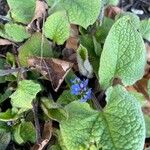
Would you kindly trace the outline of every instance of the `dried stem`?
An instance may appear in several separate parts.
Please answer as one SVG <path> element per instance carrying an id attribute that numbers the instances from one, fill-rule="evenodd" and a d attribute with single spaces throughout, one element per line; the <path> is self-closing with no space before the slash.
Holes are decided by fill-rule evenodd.
<path id="1" fill-rule="evenodd" d="M 41 134 L 40 125 L 38 117 L 38 101 L 33 101 L 32 105 L 33 107 L 33 111 L 35 124 L 36 132 L 36 139 L 38 145 L 41 141 Z"/>

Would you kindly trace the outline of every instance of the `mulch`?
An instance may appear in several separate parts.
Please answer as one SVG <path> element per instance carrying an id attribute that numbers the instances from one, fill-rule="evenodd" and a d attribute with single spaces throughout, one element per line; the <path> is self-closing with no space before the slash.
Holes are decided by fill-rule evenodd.
<path id="1" fill-rule="evenodd" d="M 120 2 L 118 6 L 124 10 L 124 11 L 128 11 L 132 12 L 136 14 L 142 19 L 150 18 L 150 0 L 120 0 Z"/>

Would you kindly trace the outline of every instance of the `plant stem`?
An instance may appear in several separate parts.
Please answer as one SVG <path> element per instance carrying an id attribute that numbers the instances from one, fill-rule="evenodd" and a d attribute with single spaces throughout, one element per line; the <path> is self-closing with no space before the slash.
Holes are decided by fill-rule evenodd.
<path id="1" fill-rule="evenodd" d="M 94 94 L 93 92 L 92 94 L 92 100 L 94 104 L 94 106 L 95 106 L 97 110 L 102 111 L 103 111 L 102 107 L 101 106 L 97 100 L 97 99 Z"/>
<path id="2" fill-rule="evenodd" d="M 33 107 L 33 111 L 35 124 L 36 132 L 36 139 L 38 145 L 41 141 L 41 134 L 40 125 L 38 117 L 38 101 L 35 102 L 34 100 L 32 104 Z"/>

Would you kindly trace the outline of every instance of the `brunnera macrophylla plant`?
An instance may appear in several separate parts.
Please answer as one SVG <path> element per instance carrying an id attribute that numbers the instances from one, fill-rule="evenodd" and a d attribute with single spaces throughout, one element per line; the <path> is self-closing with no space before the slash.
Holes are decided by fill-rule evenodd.
<path id="1" fill-rule="evenodd" d="M 126 87 L 132 85 L 143 77 L 144 73 L 144 68 L 146 64 L 146 52 L 143 38 L 150 37 L 148 33 L 144 34 L 144 28 L 150 21 L 144 23 L 135 15 L 131 13 L 124 13 L 118 16 L 113 20 L 102 15 L 102 10 L 109 5 L 117 4 L 118 1 L 114 0 L 46 0 L 48 7 L 48 15 L 43 25 L 41 32 L 37 32 L 33 34 L 29 33 L 25 28 L 32 20 L 36 6 L 36 0 L 29 0 L 27 3 L 26 0 L 7 0 L 10 9 L 8 15 L 14 22 L 9 22 L 2 26 L 0 30 L 0 36 L 9 40 L 20 44 L 18 55 L 19 60 L 22 68 L 26 67 L 29 71 L 25 80 L 17 79 L 17 73 L 5 71 L 4 65 L 7 61 L 14 69 L 16 62 L 13 54 L 7 53 L 6 59 L 0 59 L 0 82 L 7 82 L 5 89 L 8 89 L 0 96 L 0 105 L 9 98 L 11 107 L 0 113 L 0 149 L 5 150 L 11 140 L 20 145 L 24 144 L 28 142 L 35 144 L 39 135 L 36 122 L 38 117 L 43 122 L 51 121 L 54 124 L 56 120 L 59 124 L 59 128 L 51 127 L 53 131 L 49 136 L 54 136 L 56 140 L 46 144 L 48 145 L 47 150 L 114 150 L 143 150 L 147 131 L 145 125 L 145 121 L 141 107 L 141 94 L 128 91 Z M 43 80 L 40 74 L 29 68 L 27 62 L 30 57 L 41 57 L 41 50 L 44 57 L 52 58 L 60 56 L 56 52 L 55 48 L 59 45 L 63 46 L 70 36 L 71 24 L 77 25 L 80 33 L 79 38 L 80 45 L 76 51 L 77 61 L 80 74 L 78 78 L 72 70 L 64 77 L 67 84 L 66 88 L 56 101 L 53 99 L 52 92 L 45 94 L 48 88 L 44 87 Z M 105 101 L 106 105 L 102 107 L 99 103 L 95 95 L 95 91 L 92 87 L 96 84 L 93 82 L 89 84 L 89 80 L 94 77 L 97 78 L 101 91 L 105 93 Z M 41 112 L 40 117 L 32 114 L 33 104 L 38 101 Z M 55 71 L 55 68 L 45 68 L 49 71 Z M 116 78 L 122 82 L 114 83 Z M 62 65 L 59 63 L 55 63 L 56 67 Z M 62 78 L 61 72 L 57 75 Z M 14 89 L 14 83 L 18 84 Z M 100 106 L 95 108 L 95 104 Z M 49 137 L 48 141 L 53 140 Z M 98 19 L 101 14 L 101 20 Z M 32 119 L 36 117 L 36 121 Z"/>

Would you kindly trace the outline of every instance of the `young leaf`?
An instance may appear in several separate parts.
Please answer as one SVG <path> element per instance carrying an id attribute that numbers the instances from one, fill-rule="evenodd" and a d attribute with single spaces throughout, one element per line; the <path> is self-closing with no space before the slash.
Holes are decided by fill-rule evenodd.
<path id="1" fill-rule="evenodd" d="M 21 25 L 11 23 L 7 23 L 6 25 L 5 23 L 4 29 L 1 29 L 0 32 L 0 36 L 4 38 L 9 39 L 11 41 L 17 42 L 21 42 L 26 39 L 30 37 L 30 34 L 27 32 L 25 27 Z"/>
<path id="2" fill-rule="evenodd" d="M 44 33 L 46 37 L 51 39 L 55 41 L 58 45 L 62 45 L 69 37 L 70 31 L 70 25 L 68 21 L 68 19 L 65 12 L 61 11 L 63 12 L 59 11 L 61 12 L 57 12 L 48 17 L 45 23 L 44 28 Z"/>
<path id="3" fill-rule="evenodd" d="M 112 83 L 113 78 L 117 77 L 121 79 L 124 85 L 130 85 L 134 84 L 137 80 L 141 79 L 144 73 L 144 69 L 146 61 L 146 52 L 143 40 L 140 34 L 137 30 L 135 23 L 135 16 L 134 19 L 131 15 L 126 15 L 119 19 L 112 27 L 106 39 L 102 53 L 100 61 L 99 75 L 101 87 L 105 89 L 109 87 Z"/>
<path id="4" fill-rule="evenodd" d="M 14 140 L 19 144 L 21 144 L 29 141 L 33 143 L 35 142 L 36 138 L 36 132 L 34 127 L 32 123 L 30 122 L 21 122 L 21 123 L 14 126 L 13 137 L 14 135 Z"/>
<path id="5" fill-rule="evenodd" d="M 20 135 L 24 141 L 25 142 L 29 141 L 33 143 L 35 142 L 36 138 L 36 133 L 35 128 L 32 123 L 33 122 L 22 122 L 20 128 Z"/>
<path id="6" fill-rule="evenodd" d="M 80 73 L 85 76 L 89 78 L 91 78 L 93 75 L 93 68 L 90 63 L 89 60 L 88 56 L 88 52 L 86 48 L 81 45 L 80 46 L 77 50 L 77 60 Z"/>
<path id="7" fill-rule="evenodd" d="M 99 58 L 96 54 L 95 51 L 95 47 L 93 39 L 91 35 L 85 34 L 87 35 L 84 35 L 80 36 L 80 43 L 88 50 L 88 54 L 90 54 L 89 57 L 90 63 L 91 63 L 95 74 L 98 76 L 99 63 L 96 62 L 99 62 Z"/>
<path id="8" fill-rule="evenodd" d="M 68 114 L 66 110 L 59 104 L 54 102 L 51 100 L 44 98 L 42 100 L 42 104 L 41 106 L 45 114 L 50 118 L 57 121 L 66 120 L 68 118 Z"/>
<path id="9" fill-rule="evenodd" d="M 87 149 L 94 143 L 97 147 L 98 150 L 101 145 L 103 149 L 112 150 L 126 149 L 139 150 L 143 149 L 145 137 L 145 127 L 144 120 L 140 105 L 134 96 L 126 91 L 122 86 L 117 86 L 109 88 L 106 94 L 107 96 L 106 101 L 107 99 L 107 104 L 103 111 L 100 112 L 95 110 L 91 109 L 87 103 L 81 103 L 77 101 L 73 102 L 66 106 L 67 111 L 69 112 L 69 116 L 68 120 L 60 122 L 60 128 L 64 144 L 68 150 L 72 150 Z"/>
<path id="10" fill-rule="evenodd" d="M 150 41 L 150 19 L 146 19 L 148 20 L 142 20 L 140 23 L 140 29 L 139 29 L 141 33 L 143 38 L 149 41 Z"/>
<path id="11" fill-rule="evenodd" d="M 48 57 L 52 57 L 53 55 L 52 48 L 49 42 L 45 37 L 43 38 L 42 39 L 42 34 L 40 33 L 36 33 L 32 35 L 32 37 L 27 40 L 19 49 L 19 59 L 20 63 L 22 66 L 26 66 L 27 68 L 28 64 L 27 61 L 30 57 L 35 56 Z"/>
<path id="12" fill-rule="evenodd" d="M 10 10 L 10 14 L 13 19 L 17 22 L 20 22 L 25 24 L 29 23 L 32 19 L 34 15 L 36 3 L 36 0 L 28 0 L 28 2 L 25 0 L 7 0 L 7 2 L 9 6 Z"/>
<path id="13" fill-rule="evenodd" d="M 40 91 L 41 91 L 41 88 L 39 84 L 34 82 L 31 80 L 22 80 L 24 81 L 20 81 L 17 89 L 14 93 L 10 96 L 12 105 L 13 107 L 22 108 L 31 109 L 32 107 L 32 100 L 36 98 L 36 94 Z"/>
<path id="14" fill-rule="evenodd" d="M 114 23 L 114 20 L 110 19 L 111 18 L 104 17 L 103 21 L 101 26 L 97 26 L 96 29 L 96 33 L 95 34 L 97 35 L 95 35 L 98 42 L 100 43 L 104 43 L 107 36 L 111 28 Z"/>
<path id="15" fill-rule="evenodd" d="M 10 121 L 18 119 L 17 113 L 16 109 L 14 112 L 14 109 L 8 109 L 8 110 L 4 112 L 0 112 L 0 121 Z"/>
<path id="16" fill-rule="evenodd" d="M 13 133 L 13 139 L 14 139 L 16 143 L 21 144 L 25 143 L 24 142 L 24 141 L 21 136 L 20 133 L 21 124 L 18 124 L 13 127 L 14 128 Z"/>
<path id="17" fill-rule="evenodd" d="M 96 20 L 97 19 L 100 12 L 101 6 L 102 8 L 102 3 L 104 3 L 100 0 L 60 0 L 60 4 L 64 7 L 68 14 L 70 22 L 73 24 L 81 25 L 82 27 L 87 28 L 88 26 L 93 24 Z"/>

